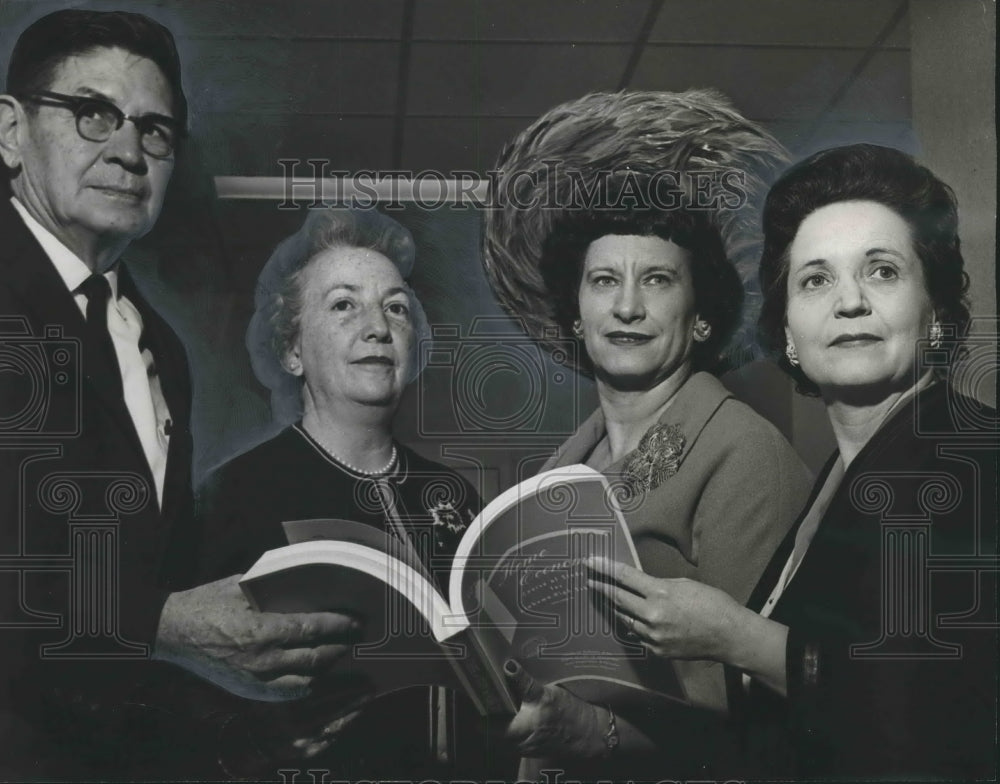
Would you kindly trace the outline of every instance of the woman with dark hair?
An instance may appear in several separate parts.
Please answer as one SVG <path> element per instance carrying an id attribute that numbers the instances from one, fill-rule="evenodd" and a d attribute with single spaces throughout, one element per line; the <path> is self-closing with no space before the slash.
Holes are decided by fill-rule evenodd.
<path id="1" fill-rule="evenodd" d="M 576 369 L 594 378 L 600 405 L 542 469 L 583 463 L 606 474 L 623 491 L 625 517 L 642 564 L 651 575 L 701 580 L 744 602 L 807 495 L 808 475 L 796 453 L 772 425 L 732 397 L 711 373 L 739 320 L 744 288 L 727 252 L 719 225 L 735 226 L 735 216 L 678 202 L 675 209 L 655 189 L 666 171 L 673 186 L 689 171 L 744 173 L 780 154 L 777 143 L 711 92 L 597 94 L 551 110 L 514 141 L 498 167 L 511 177 L 556 159 L 564 164 L 560 174 L 543 182 L 535 204 L 564 204 L 558 215 L 546 207 L 525 211 L 515 204 L 487 216 L 486 265 L 501 301 L 541 342 L 577 341 Z M 520 776 L 536 775 L 543 766 L 561 767 L 570 778 L 664 778 L 681 768 L 663 766 L 664 753 L 692 753 L 674 746 L 659 706 L 622 686 L 622 700 L 608 705 L 586 704 L 565 688 L 525 689 L 521 678 L 522 706 L 507 732 L 528 760 Z M 727 708 L 722 666 L 702 660 L 674 663 L 689 702 L 724 714 Z M 602 178 L 609 205 L 576 206 L 563 190 L 575 177 Z M 509 181 L 501 178 L 496 186 L 501 194 Z M 625 190 L 640 199 L 614 197 Z M 532 660 L 524 659 L 523 668 L 530 676 Z M 732 242 L 740 232 L 726 232 Z"/>
<path id="2" fill-rule="evenodd" d="M 660 239 L 686 249 L 698 261 L 690 267 L 691 281 L 701 325 L 692 335 L 690 358 L 693 371 L 717 372 L 721 366 L 720 357 L 740 320 L 744 295 L 743 285 L 736 270 L 727 257 L 720 233 L 704 213 L 677 210 L 668 212 L 656 210 L 629 209 L 621 211 L 570 212 L 556 224 L 545 241 L 540 262 L 541 273 L 552 299 L 555 319 L 565 334 L 577 334 L 583 322 L 580 315 L 580 293 L 587 252 L 594 241 L 607 236 L 640 236 Z M 592 377 L 597 369 L 587 351 L 580 354 L 581 370 Z"/>
<path id="3" fill-rule="evenodd" d="M 257 376 L 272 389 L 276 417 L 294 422 L 275 437 L 232 459 L 211 476 L 199 497 L 207 526 L 202 570 L 205 578 L 245 572 L 265 551 L 287 545 L 282 521 L 339 517 L 375 527 L 411 545 L 435 576 L 448 563 L 466 526 L 478 511 L 479 499 L 472 487 L 452 470 L 428 460 L 393 439 L 391 427 L 404 387 L 418 375 L 418 346 L 430 333 L 421 305 L 406 282 L 414 265 L 414 243 L 408 230 L 375 210 L 327 209 L 310 212 L 302 228 L 279 245 L 260 274 L 256 294 L 257 309 L 246 336 Z M 366 695 L 363 686 L 351 683 L 348 692 L 272 709 L 244 703 L 227 734 L 225 757 L 233 771 L 274 776 L 282 756 L 325 756 L 312 761 L 347 779 L 408 775 L 414 771 L 443 772 L 426 766 L 439 750 L 428 747 L 428 715 L 447 727 L 445 690 L 422 686 L 382 698 L 362 711 L 345 730 L 343 715 Z M 247 739 L 253 731 L 262 747 Z"/>
<path id="4" fill-rule="evenodd" d="M 950 188 L 905 153 L 871 144 L 822 151 L 792 168 L 770 191 L 764 211 L 764 249 L 760 272 L 765 301 L 760 320 L 762 334 L 803 389 L 823 397 L 839 448 L 822 473 L 797 526 L 778 550 L 746 609 L 719 590 L 696 582 L 656 579 L 625 566 L 595 562 L 594 589 L 611 596 L 649 651 L 668 657 L 705 657 L 730 665 L 730 699 L 741 704 L 746 758 L 726 772 L 751 778 L 983 778 L 996 775 L 996 576 L 997 412 L 957 392 L 947 379 L 968 328 L 967 283 L 957 230 L 957 206 Z"/>

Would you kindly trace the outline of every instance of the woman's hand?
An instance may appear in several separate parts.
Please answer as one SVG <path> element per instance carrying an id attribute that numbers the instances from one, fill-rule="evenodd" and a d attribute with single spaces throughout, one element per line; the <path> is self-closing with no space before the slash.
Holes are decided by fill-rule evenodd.
<path id="1" fill-rule="evenodd" d="M 514 694 L 522 700 L 520 709 L 507 728 L 506 736 L 515 743 L 520 754 L 525 757 L 578 758 L 590 758 L 599 756 L 608 750 L 604 738 L 608 728 L 608 716 L 605 710 L 584 701 L 559 686 L 541 686 L 514 660 L 508 660 L 503 669 Z"/>
<path id="2" fill-rule="evenodd" d="M 683 578 L 678 579 L 654 578 L 630 566 L 617 562 L 591 558 L 587 565 L 596 575 L 587 581 L 591 588 L 611 600 L 618 619 L 646 648 L 660 656 L 681 659 L 709 659 L 728 663 L 734 635 L 739 633 L 741 618 L 747 611 L 725 592 L 702 583 Z"/>
<path id="3" fill-rule="evenodd" d="M 654 578 L 628 565 L 591 557 L 587 564 L 598 579 L 588 579 L 589 587 L 612 600 L 617 618 L 651 651 L 666 658 L 715 660 L 738 668 L 784 697 L 787 692 L 786 657 L 787 627 L 744 607 L 722 590 L 688 579 Z"/>

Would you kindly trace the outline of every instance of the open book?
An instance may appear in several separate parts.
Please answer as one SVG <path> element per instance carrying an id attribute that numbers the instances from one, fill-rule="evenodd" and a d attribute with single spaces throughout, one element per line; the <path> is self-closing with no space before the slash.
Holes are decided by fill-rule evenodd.
<path id="1" fill-rule="evenodd" d="M 412 544 L 366 524 L 336 519 L 289 521 L 284 524 L 290 545 L 265 553 L 240 581 L 251 606 L 261 611 L 341 611 L 362 619 L 363 636 L 338 668 L 368 678 L 378 694 L 418 684 L 433 683 L 463 687 L 482 714 L 514 713 L 518 707 L 506 684 L 502 665 L 515 657 L 539 684 L 558 683 L 590 702 L 642 704 L 652 698 L 686 700 L 672 663 L 648 654 L 616 622 L 606 599 L 587 588 L 586 557 L 605 557 L 640 567 L 635 549 L 612 489 L 603 475 L 585 466 L 574 465 L 539 474 L 503 492 L 469 525 L 452 559 L 422 558 Z"/>

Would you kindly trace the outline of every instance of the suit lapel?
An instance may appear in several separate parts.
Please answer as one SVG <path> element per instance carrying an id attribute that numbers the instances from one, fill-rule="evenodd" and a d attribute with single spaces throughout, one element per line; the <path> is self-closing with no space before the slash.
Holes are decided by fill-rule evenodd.
<path id="1" fill-rule="evenodd" d="M 143 344 L 152 352 L 162 393 L 169 410 L 172 428 L 170 433 L 164 487 L 162 512 L 165 518 L 173 518 L 173 500 L 186 497 L 191 484 L 190 467 L 191 438 L 190 431 L 190 381 L 185 352 L 174 332 L 145 299 L 124 263 L 119 266 L 119 291 L 139 310 L 143 323 Z"/>
<path id="2" fill-rule="evenodd" d="M 4 201 L 0 206 L 0 235 L 4 240 L 0 247 L 0 257 L 4 272 L 4 280 L 21 304 L 18 312 L 2 315 L 26 317 L 38 335 L 46 325 L 57 325 L 62 328 L 64 337 L 82 340 L 85 326 L 83 316 L 55 268 L 9 202 Z"/>
<path id="3" fill-rule="evenodd" d="M 143 344 L 150 349 L 156 364 L 161 389 L 170 411 L 172 420 L 187 422 L 190 414 L 189 386 L 187 382 L 188 372 L 183 350 L 172 330 L 146 300 L 139 290 L 126 265 L 119 264 L 119 292 L 130 300 L 139 312 L 143 321 Z"/>
<path id="4" fill-rule="evenodd" d="M 26 317 L 36 336 L 44 335 L 47 327 L 60 327 L 63 338 L 77 339 L 82 347 L 85 325 L 84 319 L 73 297 L 50 260 L 8 200 L 0 200 L 0 235 L 5 239 L 0 248 L 0 265 L 7 284 L 15 294 L 20 306 L 18 312 L 4 315 Z M 123 399 L 112 393 L 108 385 L 93 383 L 84 376 L 80 383 L 98 399 L 141 459 L 141 465 L 148 467 L 134 424 Z"/>

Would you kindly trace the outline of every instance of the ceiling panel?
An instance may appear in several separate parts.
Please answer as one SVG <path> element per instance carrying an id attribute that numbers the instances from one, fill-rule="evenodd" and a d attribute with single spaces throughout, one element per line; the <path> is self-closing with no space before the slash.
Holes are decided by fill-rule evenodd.
<path id="1" fill-rule="evenodd" d="M 750 117 L 766 120 L 775 119 L 811 120 L 821 112 L 840 85 L 846 81 L 860 56 L 859 52 L 846 50 L 752 49 L 733 47 L 702 47 L 695 53 L 684 47 L 654 47 L 644 52 L 630 86 L 636 89 L 681 90 L 693 87 L 716 87 L 733 99 L 739 109 Z"/>
<path id="2" fill-rule="evenodd" d="M 503 145 L 531 123 L 532 118 L 412 119 L 406 121 L 402 167 L 416 171 L 431 170 L 450 172 L 461 170 L 470 170 L 482 173 L 492 168 Z"/>
<path id="3" fill-rule="evenodd" d="M 414 35 L 416 39 L 450 40 L 583 41 L 633 41 L 651 4 L 649 0 L 619 0 L 615 3 L 603 0 L 477 0 L 421 0 L 416 5 Z"/>
<path id="4" fill-rule="evenodd" d="M 192 129 L 205 147 L 205 165 L 215 174 L 274 175 L 279 157 L 325 157 L 348 169 L 385 168 L 487 170 L 504 142 L 550 107 L 594 90 L 617 90 L 653 0 L 415 0 L 409 62 L 400 63 L 405 0 L 198 0 L 138 0 L 133 3 L 177 32 L 192 109 Z M 852 74 L 887 21 L 900 11 L 900 0 L 665 0 L 629 85 L 633 89 L 678 90 L 693 86 L 715 86 L 729 95 L 743 112 L 771 126 L 794 148 L 865 132 L 882 141 L 906 140 L 911 116 L 909 25 L 905 15 L 855 79 Z M 72 5 L 102 9 L 121 7 L 123 0 L 0 0 L 0 25 L 14 33 L 45 12 Z M 400 70 L 406 74 L 403 126 L 396 126 Z M 14 35 L 0 37 L 0 56 L 6 57 Z"/>
<path id="5" fill-rule="evenodd" d="M 908 52 L 892 52 L 876 52 L 864 69 L 852 83 L 831 113 L 831 119 L 848 120 L 887 120 L 904 121 L 912 117 L 912 97 L 909 56 Z"/>
<path id="6" fill-rule="evenodd" d="M 651 31 L 649 42 L 680 41 L 715 43 L 774 44 L 868 47 L 903 0 L 821 0 L 817 3 L 800 0 L 755 0 L 748 2 L 729 0 L 667 0 Z"/>
<path id="7" fill-rule="evenodd" d="M 388 118 L 342 118 L 334 116 L 256 116 L 244 114 L 217 114 L 200 130 L 198 137 L 206 167 L 211 175 L 237 174 L 248 176 L 280 176 L 283 172 L 277 161 L 283 158 L 301 159 L 304 164 L 295 172 L 298 177 L 310 177 L 313 171 L 303 162 L 310 158 L 330 160 L 330 168 L 351 171 L 372 167 L 389 168 L 391 159 L 392 120 Z"/>
<path id="8" fill-rule="evenodd" d="M 281 38 L 300 37 L 378 38 L 399 39 L 402 28 L 403 0 L 287 0 L 280 2 L 264 0 L 71 0 L 3 0 L 0 4 L 0 19 L 5 23 L 3 39 L 7 39 L 6 24 L 14 22 L 11 27 L 19 31 L 31 21 L 53 11 L 69 7 L 80 7 L 96 10 L 133 10 L 150 15 L 165 24 L 177 38 L 198 37 L 224 38 L 250 36 Z"/>
<path id="9" fill-rule="evenodd" d="M 418 43 L 413 45 L 409 81 L 408 112 L 412 114 L 450 114 L 462 116 L 540 114 L 555 104 L 581 95 L 588 91 L 614 89 L 624 70 L 630 53 L 629 46 L 490 44 L 483 45 Z"/>
<path id="10" fill-rule="evenodd" d="M 397 43 L 299 41 L 290 46 L 287 42 L 229 40 L 224 45 L 202 41 L 186 62 L 186 86 L 194 110 L 261 113 L 272 112 L 318 112 L 362 114 L 391 114 L 395 105 L 399 48 Z"/>
<path id="11" fill-rule="evenodd" d="M 883 43 L 883 48 L 897 47 L 907 49 L 911 46 L 910 29 L 911 25 L 909 11 L 908 9 L 899 22 L 893 29 L 889 35 Z"/>
<path id="12" fill-rule="evenodd" d="M 398 39 L 402 30 L 403 0 L 366 0 L 362 3 L 339 0 L 294 0 L 282 3 L 239 0 L 203 0 L 186 3 L 181 14 L 176 2 L 159 1 L 154 4 L 167 12 L 176 9 L 179 24 L 170 27 L 178 35 L 188 35 L 221 37 L 258 36 L 285 38 L 298 37 L 375 38 Z"/>
<path id="13" fill-rule="evenodd" d="M 791 151 L 793 158 L 797 159 L 816 151 L 838 145 L 866 142 L 896 147 L 912 153 L 918 150 L 911 122 L 849 122 L 832 120 L 818 125 L 810 122 L 772 121 L 767 124 L 768 129 Z"/>
<path id="14" fill-rule="evenodd" d="M 865 142 L 895 147 L 916 154 L 918 150 L 918 143 L 911 124 L 907 122 L 895 123 L 872 123 L 831 121 L 818 126 L 810 139 L 807 147 L 799 152 L 808 153 L 840 145 Z"/>

